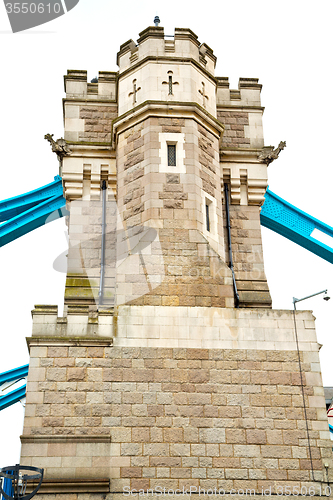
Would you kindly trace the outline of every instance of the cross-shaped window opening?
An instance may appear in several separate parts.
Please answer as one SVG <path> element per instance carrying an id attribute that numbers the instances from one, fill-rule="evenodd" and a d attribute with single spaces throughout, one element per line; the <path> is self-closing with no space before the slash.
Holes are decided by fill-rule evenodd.
<path id="1" fill-rule="evenodd" d="M 202 89 L 199 89 L 198 92 L 202 95 L 203 101 L 203 107 L 206 107 L 206 102 L 209 98 L 205 93 L 205 84 L 206 83 L 202 82 Z"/>
<path id="2" fill-rule="evenodd" d="M 172 95 L 173 94 L 172 89 L 173 91 L 172 86 L 173 82 L 172 81 L 172 75 L 169 75 L 168 83 L 169 87 L 169 95 Z"/>
<path id="3" fill-rule="evenodd" d="M 176 166 L 176 144 L 168 144 L 167 147 L 168 162 L 168 166 Z"/>
<path id="4" fill-rule="evenodd" d="M 133 96 L 133 107 L 136 104 L 137 100 L 137 99 L 136 95 L 139 90 L 141 90 L 141 87 L 138 87 L 137 89 L 137 83 L 136 85 L 137 80 L 135 78 L 133 81 L 133 91 L 128 94 L 128 96 L 134 95 Z"/>
<path id="5" fill-rule="evenodd" d="M 173 80 L 173 73 L 171 70 L 167 72 L 168 76 L 168 80 L 162 82 L 162 85 L 168 85 L 168 95 L 173 95 L 174 85 L 179 85 L 179 82 Z"/>

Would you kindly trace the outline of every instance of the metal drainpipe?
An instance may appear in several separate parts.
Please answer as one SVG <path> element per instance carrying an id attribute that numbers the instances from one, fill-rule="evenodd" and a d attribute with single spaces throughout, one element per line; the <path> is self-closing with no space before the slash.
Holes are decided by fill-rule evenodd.
<path id="1" fill-rule="evenodd" d="M 99 299 L 99 305 L 103 305 L 104 287 L 104 279 L 105 257 L 105 246 L 106 224 L 106 193 L 107 195 L 106 187 L 106 183 L 105 179 L 102 183 L 102 226 L 101 249 L 101 259 L 100 278 L 99 295 L 98 293 Z"/>
<path id="2" fill-rule="evenodd" d="M 237 288 L 234 271 L 232 253 L 231 238 L 230 222 L 229 205 L 228 186 L 229 185 L 225 184 L 225 195 L 226 211 L 227 223 L 228 239 L 229 261 L 229 266 L 231 270 L 232 274 L 234 292 L 235 300 L 235 307 L 239 309 L 239 297 L 238 293 Z"/>
<path id="3" fill-rule="evenodd" d="M 296 302 L 294 302 L 293 316 L 294 318 L 294 327 L 295 331 L 296 343 L 298 358 L 299 369 L 301 388 L 303 404 L 303 408 L 306 427 L 306 431 L 308 443 L 308 449 L 311 468 L 312 476 L 312 480 L 315 481 L 313 463 L 311 449 L 311 445 L 309 429 L 307 413 L 306 407 L 304 387 L 303 376 L 302 370 L 300 353 L 298 337 L 296 319 Z"/>

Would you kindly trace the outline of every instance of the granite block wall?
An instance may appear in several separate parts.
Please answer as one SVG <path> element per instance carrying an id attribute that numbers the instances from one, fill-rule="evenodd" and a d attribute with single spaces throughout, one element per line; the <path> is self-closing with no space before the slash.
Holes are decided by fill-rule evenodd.
<path id="1" fill-rule="evenodd" d="M 67 478 L 111 478 L 110 492 L 122 491 L 125 487 L 133 489 L 198 487 L 231 489 L 248 488 L 256 490 L 286 484 L 301 486 L 312 482 L 312 469 L 317 480 L 323 480 L 323 461 L 331 460 L 331 448 L 321 378 L 315 367 L 319 360 L 317 352 L 303 351 L 301 355 L 312 463 L 309 456 L 309 449 L 300 383 L 297 351 L 229 349 L 113 347 L 106 342 L 98 346 L 96 341 L 62 342 L 58 340 L 51 347 L 32 345 L 27 398 L 27 408 L 22 439 L 22 463 L 46 468 L 46 479 Z"/>

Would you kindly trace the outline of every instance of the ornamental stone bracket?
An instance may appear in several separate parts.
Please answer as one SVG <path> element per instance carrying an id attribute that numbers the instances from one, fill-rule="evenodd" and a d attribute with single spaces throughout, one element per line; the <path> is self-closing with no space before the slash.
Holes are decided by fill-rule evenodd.
<path id="1" fill-rule="evenodd" d="M 55 141 L 53 138 L 53 134 L 47 134 L 43 137 L 49 142 L 50 142 L 52 148 L 52 152 L 56 153 L 58 159 L 59 165 L 59 174 L 61 177 L 62 173 L 62 168 L 63 158 L 70 155 L 72 151 L 71 150 L 68 146 L 65 139 L 61 138 L 60 138 Z"/>
<path id="2" fill-rule="evenodd" d="M 60 138 L 55 141 L 53 138 L 53 134 L 47 134 L 43 137 L 49 142 L 50 142 L 52 148 L 52 152 L 56 153 L 59 162 L 62 162 L 63 157 L 66 156 L 70 155 L 72 151 L 71 150 L 68 146 L 66 141 L 62 138 Z"/>
<path id="3" fill-rule="evenodd" d="M 264 202 L 264 196 L 268 185 L 267 170 L 267 165 L 260 163 L 253 158 L 229 157 L 225 156 L 220 164 L 221 168 L 222 189 L 222 193 L 224 192 L 223 187 L 223 183 L 228 183 L 230 187 L 230 203 L 233 205 L 252 205 L 261 206 Z"/>
<path id="4" fill-rule="evenodd" d="M 274 150 L 272 146 L 264 148 L 263 148 L 262 152 L 258 155 L 258 160 L 263 163 L 266 163 L 267 166 L 272 162 L 277 159 L 281 151 L 286 147 L 286 143 L 285 141 L 281 141 L 276 149 L 275 148 Z"/>

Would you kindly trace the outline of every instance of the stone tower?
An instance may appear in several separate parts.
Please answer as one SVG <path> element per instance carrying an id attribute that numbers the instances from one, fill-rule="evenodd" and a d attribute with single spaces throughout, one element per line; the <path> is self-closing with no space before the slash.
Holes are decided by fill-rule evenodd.
<path id="1" fill-rule="evenodd" d="M 47 469 L 41 495 L 94 493 L 98 499 L 108 493 L 123 495 L 131 490 L 190 489 L 192 493 L 215 488 L 233 496 L 233 491 L 250 489 L 259 493 L 270 488 L 274 494 L 286 487 L 325 488 L 331 465 L 331 450 L 313 315 L 309 312 L 297 312 L 299 350 L 295 341 L 292 312 L 271 310 L 271 300 L 264 272 L 259 214 L 267 184 L 267 164 L 261 160 L 264 147 L 259 80 L 241 77 L 238 90 L 230 90 L 227 78 L 214 77 L 216 56 L 190 29 L 175 29 L 174 38 L 165 38 L 163 28 L 155 25 L 140 33 L 137 45 L 131 40 L 122 45 L 117 55 L 118 72 L 99 72 L 98 83 L 87 83 L 87 72 L 70 70 L 65 77 L 66 97 L 64 101 L 65 137 L 72 153 L 63 159 L 62 178 L 69 211 L 69 245 L 64 317 L 59 318 L 55 306 L 36 306 L 33 315 L 33 330 L 28 342 L 31 357 L 21 463 Z"/>

